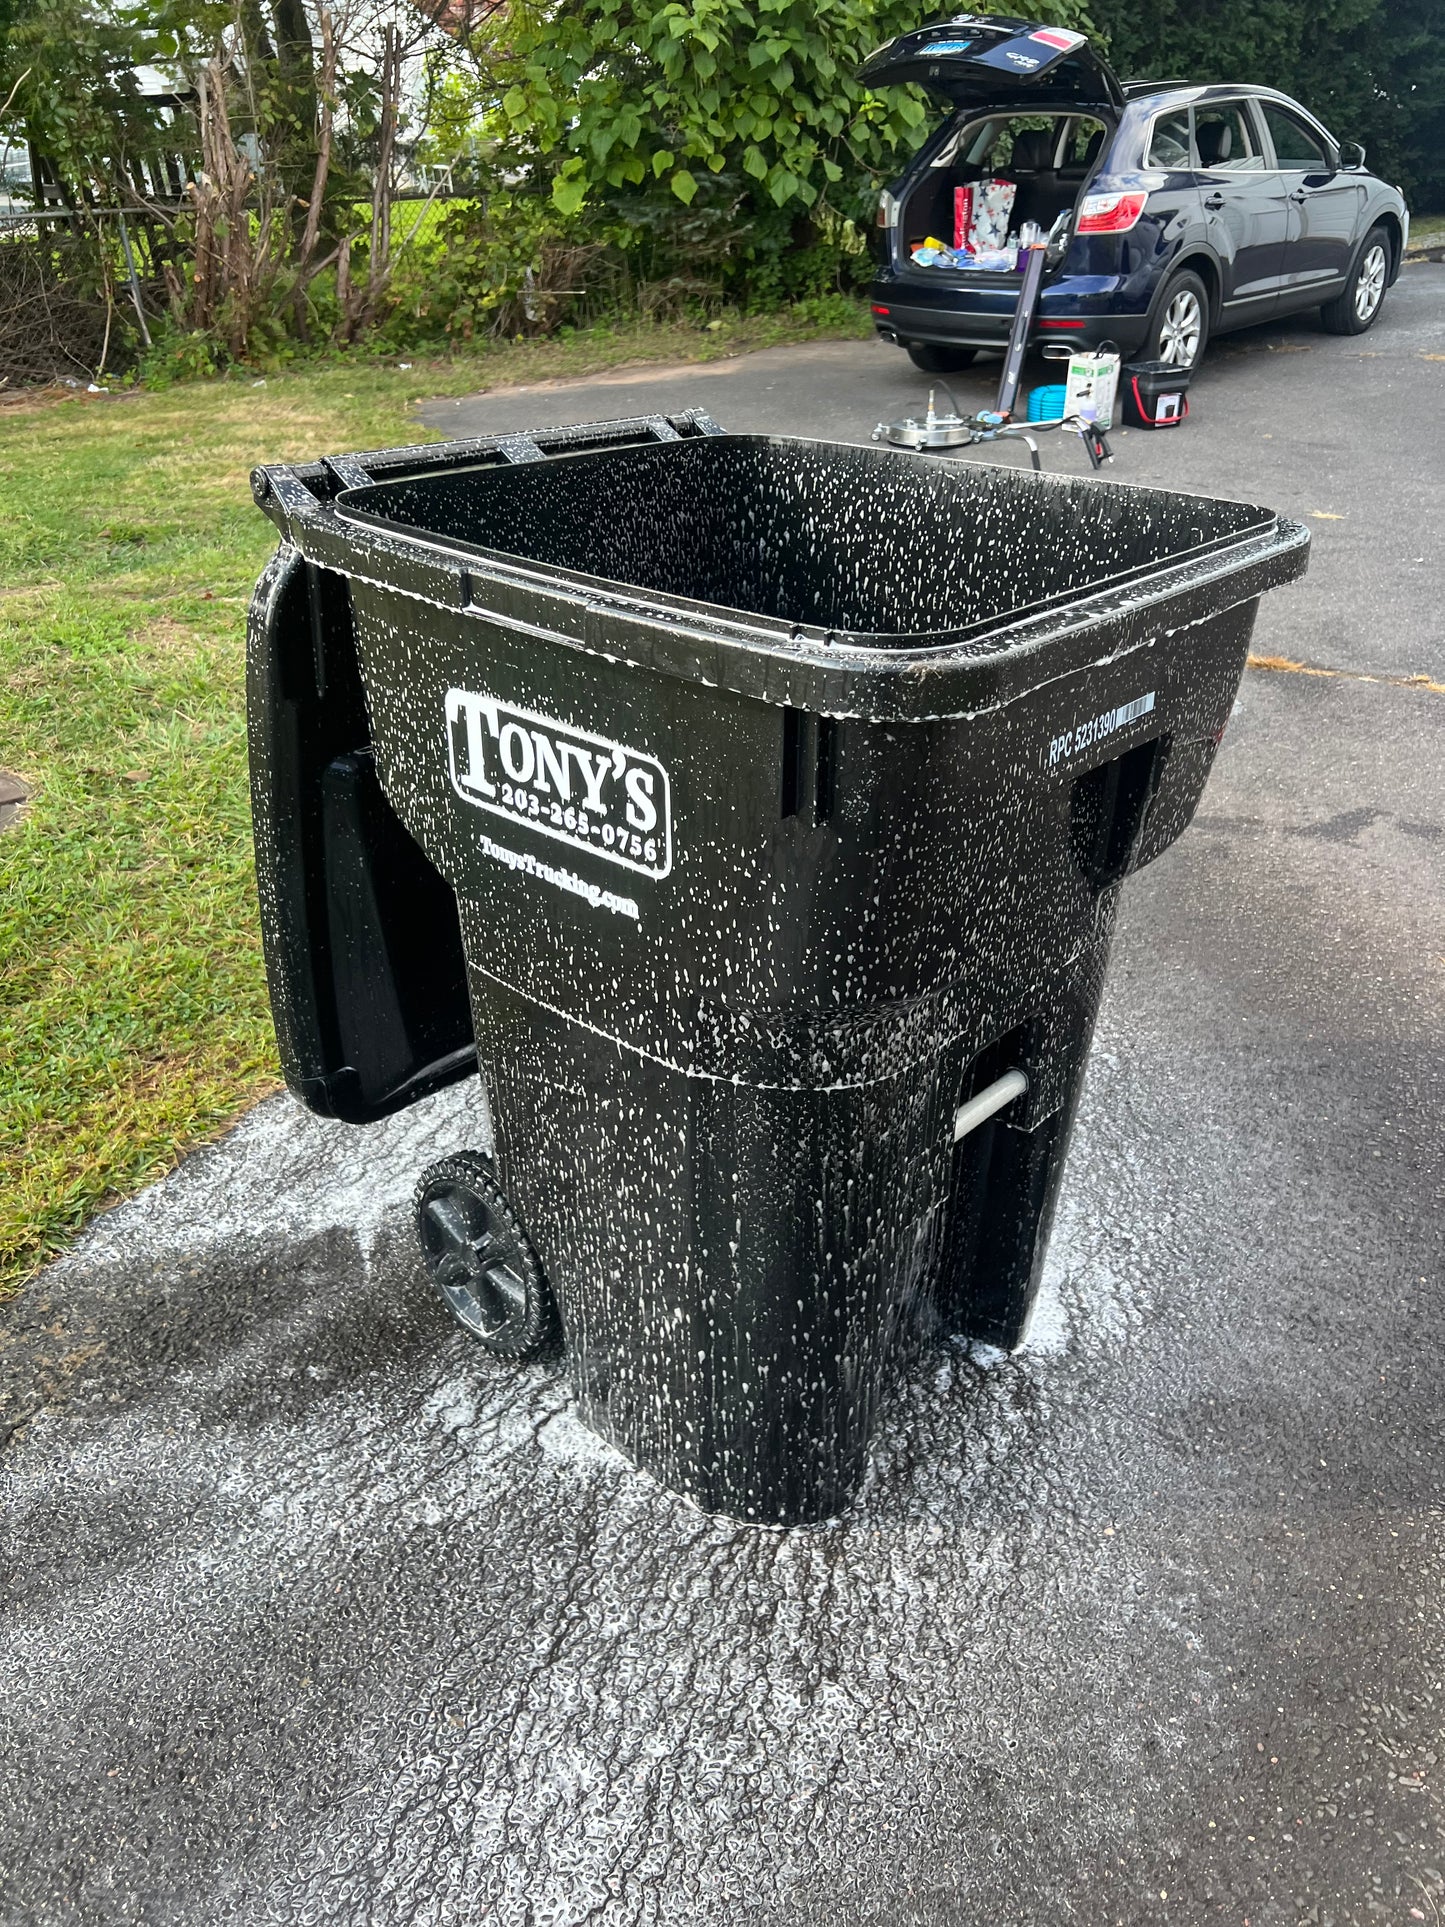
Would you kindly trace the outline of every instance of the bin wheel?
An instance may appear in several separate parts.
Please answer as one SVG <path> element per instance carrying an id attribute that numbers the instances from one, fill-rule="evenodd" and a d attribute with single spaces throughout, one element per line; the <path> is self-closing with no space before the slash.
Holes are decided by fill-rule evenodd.
<path id="1" fill-rule="evenodd" d="M 495 1177 L 490 1159 L 477 1152 L 459 1152 L 434 1164 L 423 1174 L 414 1195 L 417 1230 L 430 1278 L 459 1323 L 484 1347 L 501 1358 L 520 1359 L 536 1353 L 552 1335 L 556 1324 L 551 1296 L 535 1252 Z"/>

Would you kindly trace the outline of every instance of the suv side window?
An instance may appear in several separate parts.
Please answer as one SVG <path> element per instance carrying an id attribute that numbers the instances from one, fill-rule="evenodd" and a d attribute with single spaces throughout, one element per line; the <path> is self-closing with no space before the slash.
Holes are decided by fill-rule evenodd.
<path id="1" fill-rule="evenodd" d="M 1189 109 L 1159 115 L 1155 122 L 1145 164 L 1150 167 L 1177 170 L 1193 167 Z"/>
<path id="2" fill-rule="evenodd" d="M 1241 103 L 1216 102 L 1197 106 L 1195 110 L 1195 138 L 1200 168 L 1210 171 L 1264 171 L 1265 163 L 1251 119 Z"/>
<path id="3" fill-rule="evenodd" d="M 1276 167 L 1281 170 L 1328 171 L 1331 163 L 1318 136 L 1289 112 L 1271 103 L 1260 102 L 1275 154 Z"/>

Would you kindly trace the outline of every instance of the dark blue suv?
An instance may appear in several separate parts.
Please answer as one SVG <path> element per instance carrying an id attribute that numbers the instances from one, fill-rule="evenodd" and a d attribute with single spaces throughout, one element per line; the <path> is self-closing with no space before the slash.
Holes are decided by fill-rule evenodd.
<path id="1" fill-rule="evenodd" d="M 1033 225 L 1050 240 L 1034 339 L 1094 347 L 1110 341 L 1127 355 L 1195 367 L 1211 334 L 1316 307 L 1332 332 L 1357 335 L 1372 325 L 1401 266 L 1410 219 L 1401 193 L 1365 170 L 1363 149 L 1341 145 L 1297 103 L 1269 88 L 1120 82 L 1081 34 L 1001 16 L 961 15 L 900 36 L 869 55 L 859 74 L 871 87 L 914 82 L 948 106 L 947 116 L 880 200 L 874 239 L 879 265 L 871 296 L 877 329 L 927 371 L 945 373 L 1006 342 L 1022 278 L 1012 267 L 962 267 L 924 242 L 954 243 L 958 190 L 1002 182 L 1010 229 Z"/>

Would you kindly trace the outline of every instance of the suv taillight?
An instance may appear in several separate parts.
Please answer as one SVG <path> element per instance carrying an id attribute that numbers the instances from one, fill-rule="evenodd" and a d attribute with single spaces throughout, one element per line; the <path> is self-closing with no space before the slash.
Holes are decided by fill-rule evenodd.
<path id="1" fill-rule="evenodd" d="M 1074 230 L 1078 233 L 1115 233 L 1129 231 L 1139 219 L 1147 199 L 1147 192 L 1108 193 L 1087 195 L 1080 204 Z"/>
<path id="2" fill-rule="evenodd" d="M 876 225 L 880 228 L 891 228 L 897 221 L 899 204 L 897 200 L 889 191 L 885 190 L 880 195 L 876 215 Z"/>

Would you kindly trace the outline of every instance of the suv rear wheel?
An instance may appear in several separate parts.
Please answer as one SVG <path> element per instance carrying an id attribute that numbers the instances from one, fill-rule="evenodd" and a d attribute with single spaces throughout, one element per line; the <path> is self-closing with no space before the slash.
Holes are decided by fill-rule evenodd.
<path id="1" fill-rule="evenodd" d="M 1163 290 L 1149 336 L 1149 357 L 1190 372 L 1197 368 L 1203 356 L 1209 332 L 1209 295 L 1200 277 L 1189 269 L 1172 276 Z"/>
<path id="2" fill-rule="evenodd" d="M 1390 258 L 1390 239 L 1384 228 L 1377 226 L 1369 232 L 1343 292 L 1320 310 L 1322 324 L 1327 331 L 1342 335 L 1359 335 L 1374 323 L 1382 307 L 1389 276 Z"/>
<path id="3" fill-rule="evenodd" d="M 946 374 L 962 371 L 970 366 L 976 358 L 977 350 L 969 347 L 951 347 L 933 344 L 909 343 L 906 347 L 907 353 L 914 366 L 927 373 Z"/>

